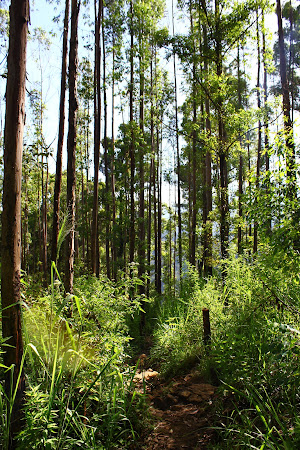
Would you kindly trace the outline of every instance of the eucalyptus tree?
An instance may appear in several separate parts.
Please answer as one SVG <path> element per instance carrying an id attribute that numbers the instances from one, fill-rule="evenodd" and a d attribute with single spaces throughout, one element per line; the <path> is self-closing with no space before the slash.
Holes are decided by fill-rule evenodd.
<path id="1" fill-rule="evenodd" d="M 259 113 L 261 108 L 261 44 L 260 37 L 259 20 L 258 18 L 259 12 L 258 8 L 256 11 L 256 31 L 257 53 L 257 82 L 256 86 L 257 94 L 257 106 Z M 257 151 L 256 174 L 256 189 L 255 204 L 257 204 L 257 197 L 259 189 L 260 183 L 260 170 L 261 166 L 262 146 L 262 124 L 260 116 L 258 122 L 258 136 Z M 253 253 L 257 253 L 258 243 L 258 225 L 257 221 L 254 222 L 253 239 Z"/>
<path id="2" fill-rule="evenodd" d="M 2 223 L 2 253 L 1 276 L 2 324 L 2 333 L 3 339 L 6 343 L 6 350 L 3 355 L 3 361 L 7 369 L 4 374 L 7 405 L 6 411 L 10 411 L 10 417 L 6 419 L 10 424 L 8 449 L 16 448 L 15 435 L 22 428 L 22 407 L 24 398 L 25 382 L 25 376 L 23 370 L 23 349 L 20 294 L 21 284 L 21 189 L 22 167 L 23 133 L 25 118 L 26 49 L 27 45 L 28 24 L 30 19 L 29 0 L 12 0 L 10 7 L 10 19 L 8 65 L 6 93 L 6 105 L 4 147 L 4 173 Z M 12 393 L 15 393 L 15 398 L 12 402 Z"/>
<path id="3" fill-rule="evenodd" d="M 62 157 L 64 136 L 65 124 L 65 98 L 66 90 L 67 68 L 68 40 L 70 0 L 65 0 L 65 9 L 63 27 L 62 63 L 61 68 L 60 102 L 59 107 L 59 123 L 58 138 L 56 160 L 56 169 L 55 182 L 53 206 L 52 242 L 51 247 L 51 261 L 56 261 L 57 257 L 57 246 L 59 230 L 60 208 L 60 198 L 62 174 Z"/>
<path id="4" fill-rule="evenodd" d="M 290 91 L 287 70 L 286 57 L 284 45 L 284 34 L 282 20 L 282 12 L 280 0 L 276 0 L 276 10 L 278 25 L 278 40 L 279 50 L 280 74 L 282 93 L 282 98 L 284 122 L 284 128 L 286 148 L 287 181 L 287 194 L 290 199 L 294 199 L 296 195 L 296 163 L 295 146 L 293 132 L 293 125 L 291 117 L 291 112 Z"/>
<path id="5" fill-rule="evenodd" d="M 177 173 L 177 205 L 178 227 L 178 249 L 179 271 L 180 280 L 181 280 L 182 266 L 182 228 L 181 205 L 181 190 L 180 181 L 181 167 L 180 156 L 179 135 L 178 112 L 178 96 L 177 77 L 176 53 L 173 45 L 173 59 L 174 81 L 174 95 L 175 117 L 175 122 L 176 144 L 176 151 Z M 175 32 L 174 7 L 174 0 L 172 0 L 172 35 L 174 38 Z"/>
<path id="6" fill-rule="evenodd" d="M 186 73 L 190 75 L 191 87 L 196 80 L 197 94 L 202 92 L 202 100 L 199 96 L 199 105 L 201 112 L 196 122 L 201 133 L 197 139 L 205 154 L 203 165 L 208 167 L 203 172 L 201 184 L 205 186 L 206 195 L 203 195 L 202 203 L 204 224 L 209 226 L 208 235 L 203 239 L 204 245 L 203 252 L 205 256 L 207 267 L 206 272 L 211 274 L 211 231 L 209 218 L 212 206 L 210 179 L 211 156 L 217 169 L 218 191 L 218 199 L 216 199 L 219 209 L 221 258 L 225 259 L 228 254 L 230 213 L 228 192 L 230 163 L 230 156 L 234 148 L 238 147 L 239 137 L 242 129 L 246 127 L 243 111 L 239 110 L 237 104 L 236 77 L 232 70 L 235 51 L 241 38 L 245 35 L 251 18 L 252 2 L 245 2 L 232 5 L 217 1 L 209 2 L 202 1 L 198 3 L 184 5 L 190 12 L 191 6 L 193 11 L 193 26 L 194 30 L 190 29 L 190 36 L 178 36 L 178 42 L 177 51 L 185 68 Z M 201 71 L 193 71 L 193 63 L 195 42 L 199 56 Z M 230 60 L 231 66 L 227 67 Z"/>
<path id="7" fill-rule="evenodd" d="M 93 213 L 92 220 L 91 243 L 91 262 L 93 274 L 99 276 L 99 246 L 98 213 L 99 177 L 100 144 L 101 136 L 101 91 L 100 82 L 101 76 L 100 72 L 101 56 L 101 50 L 100 37 L 102 10 L 102 0 L 94 0 L 95 28 L 94 62 L 94 172 L 93 195 Z"/>
<path id="8" fill-rule="evenodd" d="M 71 29 L 69 53 L 69 123 L 67 145 L 68 154 L 67 167 L 67 206 L 70 224 L 70 231 L 67 237 L 66 256 L 65 288 L 68 293 L 73 294 L 74 269 L 75 245 L 75 200 L 76 178 L 76 168 L 75 164 L 76 154 L 77 126 L 77 111 L 78 107 L 77 94 L 77 80 L 78 58 L 78 22 L 80 3 L 76 0 L 72 0 L 71 7 Z"/>
<path id="9" fill-rule="evenodd" d="M 105 186 L 105 232 L 105 236 L 106 270 L 108 278 L 111 278 L 111 256 L 110 252 L 111 246 L 111 191 L 110 185 L 111 183 L 110 176 L 110 171 L 108 159 L 108 122 L 107 99 L 107 74 L 106 67 L 107 63 L 106 56 L 106 32 L 104 12 L 105 10 L 102 4 L 102 56 L 103 67 L 102 76 L 103 84 L 102 88 L 103 92 L 104 117 L 103 134 L 104 162 Z"/>
<path id="10" fill-rule="evenodd" d="M 123 36 L 125 32 L 125 5 L 124 0 L 115 0 L 106 4 L 105 29 L 105 36 L 106 56 L 111 55 L 111 71 L 107 78 L 107 83 L 111 83 L 111 146 L 107 138 L 108 158 L 110 162 L 109 172 L 110 176 L 112 216 L 111 245 L 111 257 L 112 261 L 111 268 L 111 274 L 113 279 L 117 279 L 118 259 L 118 252 L 120 254 L 120 250 L 117 243 L 117 227 L 122 228 L 122 220 L 117 215 L 116 180 L 115 153 L 115 117 L 116 113 L 115 100 L 116 96 L 122 88 L 121 86 L 124 81 L 122 60 L 123 42 Z"/>
<path id="11" fill-rule="evenodd" d="M 80 232 L 79 232 L 82 250 L 82 257 L 87 267 L 89 267 L 90 261 L 90 237 L 91 213 L 89 205 L 90 189 L 89 182 L 90 184 L 90 174 L 89 170 L 90 166 L 91 128 L 90 126 L 92 122 L 91 112 L 93 99 L 93 72 L 92 65 L 88 57 L 84 57 L 80 63 L 79 68 L 78 95 L 79 100 L 78 135 L 77 151 L 78 151 L 79 160 L 81 192 L 81 217 L 78 217 L 78 225 L 80 225 Z"/>

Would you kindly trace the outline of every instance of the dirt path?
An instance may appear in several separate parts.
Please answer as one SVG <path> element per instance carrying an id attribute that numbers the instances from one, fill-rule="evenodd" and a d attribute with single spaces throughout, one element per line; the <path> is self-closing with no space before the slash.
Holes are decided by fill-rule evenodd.
<path id="1" fill-rule="evenodd" d="M 153 431 L 140 443 L 138 448 L 148 450 L 171 449 L 187 449 L 191 450 L 202 449 L 207 449 L 213 442 L 215 437 L 214 432 L 210 427 L 212 424 L 214 403 L 217 397 L 216 392 L 216 387 L 204 382 L 196 370 L 185 376 L 174 378 L 167 383 L 161 383 L 159 379 L 159 374 L 151 369 L 140 371 L 136 376 L 136 381 L 138 388 L 141 388 L 145 382 L 150 414 L 154 423 Z"/>

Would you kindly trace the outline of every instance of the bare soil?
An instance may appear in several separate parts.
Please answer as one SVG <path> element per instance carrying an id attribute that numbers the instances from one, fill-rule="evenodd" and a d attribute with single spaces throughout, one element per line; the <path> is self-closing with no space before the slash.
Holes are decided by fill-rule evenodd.
<path id="1" fill-rule="evenodd" d="M 150 431 L 135 448 L 147 450 L 174 449 L 185 449 L 194 450 L 199 449 L 218 448 L 214 446 L 216 434 L 212 427 L 214 416 L 214 404 L 217 400 L 216 387 L 205 382 L 196 369 L 185 376 L 176 377 L 167 382 L 160 381 L 159 373 L 149 368 L 144 370 L 140 369 L 135 378 L 137 390 L 142 390 L 146 387 L 147 400 L 149 404 L 150 419 L 153 425 L 152 431 Z M 146 358 L 144 354 L 141 360 L 143 365 Z"/>

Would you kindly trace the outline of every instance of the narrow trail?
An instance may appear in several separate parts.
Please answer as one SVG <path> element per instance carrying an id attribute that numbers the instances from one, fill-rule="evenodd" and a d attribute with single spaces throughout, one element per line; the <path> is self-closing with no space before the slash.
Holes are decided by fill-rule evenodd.
<path id="1" fill-rule="evenodd" d="M 174 449 L 187 449 L 191 450 L 213 448 L 213 444 L 216 437 L 214 430 L 210 428 L 213 424 L 214 418 L 214 404 L 217 399 L 216 387 L 205 382 L 197 370 L 195 370 L 184 376 L 175 377 L 167 382 L 161 382 L 158 372 L 149 368 L 147 369 L 139 370 L 135 377 L 137 389 L 142 391 L 145 387 L 151 420 L 153 424 L 153 428 L 143 440 L 137 448 L 147 450 Z"/>

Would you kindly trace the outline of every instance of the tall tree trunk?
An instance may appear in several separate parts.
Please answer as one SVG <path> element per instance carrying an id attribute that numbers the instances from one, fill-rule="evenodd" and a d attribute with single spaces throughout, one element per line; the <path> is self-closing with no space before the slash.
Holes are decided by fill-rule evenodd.
<path id="1" fill-rule="evenodd" d="M 152 241 L 151 243 L 152 231 L 152 190 L 153 182 L 154 164 L 154 160 L 151 156 L 150 167 L 149 179 L 148 202 L 148 221 L 147 226 L 148 224 L 147 231 L 147 275 L 148 273 L 147 282 L 147 289 L 146 294 L 148 297 L 150 293 L 151 263 L 151 247 Z M 152 121 L 151 130 L 151 149 L 153 149 L 153 125 Z"/>
<path id="2" fill-rule="evenodd" d="M 100 150 L 101 120 L 101 103 L 100 80 L 100 64 L 101 56 L 100 33 L 100 29 L 102 10 L 102 0 L 98 0 L 98 12 L 97 9 L 97 0 L 94 1 L 95 14 L 95 57 L 94 80 L 94 178 L 93 201 L 92 226 L 91 239 L 91 249 L 92 271 L 96 276 L 99 276 L 99 252 L 98 229 L 98 202 L 99 170 Z"/>
<path id="3" fill-rule="evenodd" d="M 220 172 L 220 214 L 221 218 L 220 223 L 221 251 L 222 259 L 226 259 L 228 255 L 229 227 L 229 213 L 228 190 L 228 180 L 227 157 L 225 146 L 226 137 L 222 111 L 223 108 L 222 101 L 218 101 L 217 107 L 218 125 L 219 154 Z M 221 77 L 222 73 L 222 46 L 220 6 L 219 0 L 215 0 L 215 34 L 216 46 L 215 50 L 216 56 L 216 72 L 218 77 Z M 225 277 L 225 272 L 222 273 Z"/>
<path id="4" fill-rule="evenodd" d="M 158 294 L 162 294 L 162 157 L 160 147 L 160 138 L 159 127 L 157 127 L 157 153 L 158 153 L 157 172 L 158 192 L 157 199 L 157 207 L 158 205 L 157 214 L 157 290 Z M 162 118 L 161 121 L 162 124 Z"/>
<path id="5" fill-rule="evenodd" d="M 54 193 L 53 216 L 52 236 L 51 255 L 51 261 L 57 261 L 57 246 L 59 230 L 60 199 L 62 172 L 62 156 L 64 136 L 65 112 L 65 98 L 66 86 L 67 64 L 67 57 L 69 18 L 69 0 L 66 0 L 65 5 L 64 27 L 63 38 L 62 60 L 61 77 L 61 90 L 60 95 L 59 118 L 59 126 L 58 139 L 56 163 L 56 169 Z"/>
<path id="6" fill-rule="evenodd" d="M 191 196 L 192 194 L 191 203 L 191 242 L 189 259 L 191 264 L 196 267 L 196 221 L 197 217 L 196 200 L 196 153 L 197 149 L 196 142 L 197 135 L 196 131 L 197 121 L 197 114 L 196 91 L 196 47 L 194 43 L 194 37 L 193 39 L 193 64 L 192 71 L 193 75 L 192 86 L 192 108 L 193 120 L 192 143 L 191 164 L 192 168 L 191 173 Z M 194 32 L 193 15 L 191 3 L 190 4 L 190 17 L 191 29 L 192 37 Z"/>
<path id="7" fill-rule="evenodd" d="M 88 211 L 87 202 L 84 203 L 86 203 L 85 214 L 85 225 L 86 247 L 86 267 L 89 267 L 90 257 L 90 253 L 89 238 L 91 226 L 90 225 L 90 216 Z M 89 125 L 87 125 L 86 132 L 85 158 L 86 178 L 86 199 L 90 198 L 89 197 Z M 89 118 L 89 101 L 88 103 L 87 112 Z"/>
<path id="8" fill-rule="evenodd" d="M 247 138 L 247 147 L 248 165 L 248 169 L 249 175 L 251 172 L 251 159 L 250 148 L 250 144 L 249 135 Z M 251 178 L 249 178 L 249 183 L 248 188 L 249 186 L 249 191 L 250 199 L 252 199 L 252 187 Z M 252 235 L 252 224 L 250 220 L 249 227 L 249 231 L 248 233 L 250 238 Z"/>
<path id="9" fill-rule="evenodd" d="M 206 147 L 204 169 L 204 175 L 203 179 L 204 183 L 203 194 L 204 194 L 203 203 L 203 226 L 204 230 L 203 243 L 203 260 L 204 276 L 212 276 L 212 225 L 210 217 L 210 213 L 212 212 L 212 195 L 211 154 L 207 145 Z M 208 95 L 205 92 L 205 130 L 206 140 L 210 137 L 211 132 L 210 109 L 210 104 Z M 206 27 L 203 27 L 204 48 L 207 49 L 208 45 L 207 40 L 207 32 Z M 208 67 L 207 60 L 205 57 L 204 64 L 204 71 L 207 76 L 208 74 Z"/>
<path id="10" fill-rule="evenodd" d="M 269 143 L 269 120 L 267 108 L 268 96 L 268 83 L 267 78 L 268 76 L 266 60 L 266 41 L 264 21 L 264 13 L 262 18 L 263 24 L 263 60 L 264 82 L 264 142 L 265 165 L 266 177 L 266 186 L 267 202 L 270 207 L 270 176 L 269 172 L 270 168 Z M 267 218 L 266 217 L 267 223 L 267 234 L 270 235 L 271 233 L 271 218 L 270 214 L 271 214 L 270 208 L 267 209 L 270 211 Z"/>
<path id="11" fill-rule="evenodd" d="M 239 219 L 237 244 L 238 248 L 238 254 L 242 254 L 242 231 L 243 209 L 242 205 L 243 189 L 243 160 L 242 149 L 240 149 L 239 161 L 238 178 L 238 186 L 239 184 L 238 193 L 238 213 Z M 241 81 L 240 58 L 240 43 L 238 46 L 238 53 L 237 57 L 238 63 L 238 107 L 240 111 L 242 108 L 242 94 Z M 242 139 L 240 134 L 239 138 L 240 142 L 240 147 L 242 147 Z"/>
<path id="12" fill-rule="evenodd" d="M 153 219 L 154 225 L 153 229 L 154 235 L 154 255 L 155 287 L 156 291 L 158 291 L 158 231 L 157 210 L 157 181 L 158 183 L 157 176 L 158 171 L 157 168 L 157 163 L 154 156 L 153 161 Z"/>
<path id="13" fill-rule="evenodd" d="M 49 181 L 49 173 L 48 158 L 46 158 L 46 180 L 45 184 L 43 188 L 44 194 L 43 192 L 42 209 L 43 215 L 42 220 L 43 242 L 43 263 L 44 281 L 46 287 L 47 285 L 48 272 L 47 255 L 47 242 L 48 238 L 47 236 L 48 232 L 47 209 L 48 185 Z"/>
<path id="14" fill-rule="evenodd" d="M 113 29 L 113 52 L 112 59 L 113 57 L 112 68 L 112 114 L 111 118 L 112 136 L 112 143 L 111 180 L 111 185 L 112 207 L 112 277 L 115 281 L 117 278 L 117 266 L 116 243 L 116 206 L 115 183 L 115 144 L 114 129 L 115 117 L 114 113 L 115 105 L 115 33 Z"/>
<path id="15" fill-rule="evenodd" d="M 259 111 L 261 108 L 260 81 L 260 68 L 261 64 L 260 45 L 259 26 L 258 15 L 258 11 L 256 11 L 256 20 L 257 42 L 257 106 Z M 256 177 L 256 185 L 255 204 L 257 207 L 257 202 L 258 192 L 260 185 L 260 179 L 259 181 L 260 175 L 261 156 L 262 140 L 262 126 L 260 118 L 258 124 L 258 141 L 257 154 Z M 256 219 L 254 223 L 253 240 L 253 253 L 257 253 L 258 243 L 258 224 Z"/>
<path id="16" fill-rule="evenodd" d="M 142 140 L 139 151 L 139 205 L 138 238 L 138 278 L 142 280 L 145 275 L 145 184 L 144 161 L 144 96 L 145 74 L 144 47 L 143 49 L 143 26 L 140 22 L 139 43 L 139 72 L 140 78 L 139 107 L 139 126 Z M 141 311 L 140 332 L 142 336 L 145 332 L 146 316 L 144 312 L 145 308 L 145 302 L 142 302 L 141 306 L 143 311 Z M 143 279 L 139 287 L 139 291 L 140 295 L 145 294 L 145 283 Z"/>
<path id="17" fill-rule="evenodd" d="M 174 88 L 175 110 L 175 120 L 176 146 L 177 168 L 177 202 L 178 224 L 178 250 L 179 268 L 179 272 L 180 280 L 181 282 L 182 266 L 182 228 L 181 205 L 181 189 L 180 185 L 181 169 L 180 151 L 179 140 L 178 112 L 178 98 L 177 83 L 176 62 L 176 58 L 175 47 L 173 50 L 173 59 L 174 81 Z M 174 0 L 172 0 L 172 20 L 173 36 L 175 35 L 174 12 Z"/>
<path id="18" fill-rule="evenodd" d="M 27 168 L 23 166 L 24 174 L 25 194 L 25 198 L 24 217 L 22 222 L 23 240 L 22 251 L 23 249 L 23 256 L 22 267 L 24 271 L 28 274 L 29 274 L 29 263 L 28 258 L 29 254 L 28 247 L 29 247 L 28 240 L 29 230 L 28 225 L 29 227 L 28 220 L 28 212 L 29 208 L 28 199 L 28 175 Z"/>
<path id="19" fill-rule="evenodd" d="M 149 178 L 149 182 L 148 205 L 148 220 L 147 243 L 147 270 L 148 274 L 147 285 L 147 296 L 149 296 L 150 288 L 151 268 L 151 264 L 152 224 L 152 189 L 154 185 L 155 181 L 155 169 L 154 156 L 155 152 L 154 135 L 154 108 L 153 75 L 153 48 L 152 46 L 151 51 L 150 74 L 150 129 L 151 151 L 150 169 Z M 155 266 L 155 274 L 156 272 L 156 264 Z"/>
<path id="20" fill-rule="evenodd" d="M 85 240 L 86 238 L 85 217 L 86 204 L 85 200 L 85 196 L 84 175 L 84 159 L 82 149 L 80 151 L 81 162 L 82 160 L 81 169 L 81 219 L 83 232 L 81 237 L 82 253 L 82 260 L 84 264 L 86 260 L 86 244 Z M 86 109 L 85 111 L 85 115 L 87 113 Z"/>
<path id="21" fill-rule="evenodd" d="M 1 277 L 2 323 L 2 335 L 6 345 L 3 360 L 5 366 L 14 368 L 4 372 L 6 397 L 10 400 L 12 391 L 17 393 L 13 405 L 8 405 L 7 410 L 12 406 L 11 416 L 6 418 L 10 423 L 9 449 L 17 448 L 13 438 L 22 427 L 23 405 L 25 385 L 25 377 L 22 366 L 23 348 L 20 296 L 21 285 L 20 281 L 21 257 L 21 192 L 22 170 L 23 135 L 25 116 L 25 91 L 27 38 L 29 17 L 29 0 L 12 0 L 10 8 L 10 25 L 7 80 L 6 93 L 6 109 L 4 139 L 4 170 L 2 224 L 2 254 Z"/>
<path id="22" fill-rule="evenodd" d="M 105 182 L 105 196 L 106 234 L 105 240 L 106 256 L 106 270 L 108 278 L 111 278 L 110 249 L 110 231 L 111 229 L 110 224 L 111 220 L 110 209 L 110 182 L 108 162 L 108 152 L 107 129 L 107 122 L 108 118 L 107 109 L 106 77 L 106 56 L 105 41 L 104 18 L 104 9 L 102 4 L 102 36 L 103 58 L 103 92 L 104 114 L 104 136 L 103 140 L 104 144 L 104 160 Z"/>
<path id="23" fill-rule="evenodd" d="M 279 48 L 280 64 L 280 72 L 283 102 L 284 127 L 286 146 L 287 183 L 288 186 L 287 191 L 287 195 L 289 199 L 294 199 L 296 195 L 296 166 L 295 147 L 293 135 L 293 124 L 291 118 L 290 96 L 288 80 L 287 78 L 286 59 L 284 45 L 284 38 L 282 22 L 282 17 L 281 4 L 280 0 L 276 1 L 277 6 L 276 13 L 277 11 L 278 29 Z"/>
<path id="24" fill-rule="evenodd" d="M 144 142 L 142 142 L 139 151 L 139 225 L 138 256 L 138 275 L 140 279 L 145 275 L 145 193 L 144 195 L 145 189 L 144 158 Z M 139 71 L 140 77 L 139 120 L 139 124 L 142 140 L 144 140 L 144 93 L 145 75 L 144 73 L 145 69 L 143 42 L 143 30 L 141 29 L 139 38 L 140 42 Z M 145 284 L 142 283 L 139 290 L 141 295 L 145 293 Z"/>
<path id="25" fill-rule="evenodd" d="M 71 32 L 70 43 L 69 66 L 69 126 L 67 144 L 68 155 L 67 168 L 67 206 L 70 219 L 70 232 L 67 237 L 66 273 L 65 276 L 65 286 L 66 292 L 73 293 L 74 266 L 75 246 L 75 205 L 76 169 L 75 162 L 77 135 L 77 111 L 78 107 L 77 96 L 77 79 L 78 57 L 78 20 L 80 3 L 76 0 L 72 0 L 71 17 Z"/>
<path id="26" fill-rule="evenodd" d="M 134 136 L 133 123 L 134 115 L 133 117 L 134 99 L 134 62 L 133 58 L 134 48 L 134 41 L 133 18 L 133 0 L 131 0 L 130 3 L 130 75 L 129 98 L 130 118 L 131 136 L 129 152 L 130 166 L 130 216 L 129 239 L 129 261 L 130 263 L 134 262 L 135 244 L 135 201 L 134 197 L 135 187 L 135 147 Z"/>
<path id="27" fill-rule="evenodd" d="M 289 5 L 289 23 L 290 27 L 289 32 L 289 60 L 288 77 L 289 83 L 291 87 L 290 89 L 291 101 L 291 118 L 292 124 L 294 121 L 294 47 L 293 42 L 294 30 L 293 9 L 292 5 L 292 1 L 290 0 Z"/>

